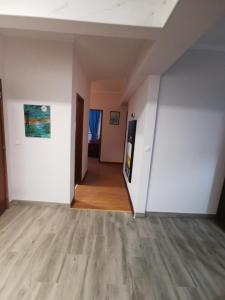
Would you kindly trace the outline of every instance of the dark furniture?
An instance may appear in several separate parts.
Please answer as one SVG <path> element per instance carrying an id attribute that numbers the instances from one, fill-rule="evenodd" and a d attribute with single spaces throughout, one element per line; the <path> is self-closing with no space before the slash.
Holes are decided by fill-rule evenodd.
<path id="1" fill-rule="evenodd" d="M 88 156 L 90 157 L 99 158 L 100 156 L 100 140 L 91 140 L 88 145 Z"/>
<path id="2" fill-rule="evenodd" d="M 224 183 L 221 196 L 218 208 L 217 215 L 217 221 L 219 225 L 225 229 L 225 180 Z"/>

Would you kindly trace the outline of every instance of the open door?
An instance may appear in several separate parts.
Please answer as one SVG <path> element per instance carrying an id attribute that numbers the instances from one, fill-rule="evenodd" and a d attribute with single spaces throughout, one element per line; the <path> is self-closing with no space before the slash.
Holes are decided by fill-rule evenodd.
<path id="1" fill-rule="evenodd" d="M 80 95 L 78 94 L 77 93 L 76 104 L 76 128 L 75 147 L 75 185 L 81 182 L 82 178 L 82 160 L 83 142 L 83 129 L 84 109 L 84 101 Z"/>
<path id="2" fill-rule="evenodd" d="M 8 205 L 8 198 L 7 179 L 6 159 L 5 149 L 5 145 L 4 128 L 3 111 L 3 107 L 2 88 L 2 84 L 0 79 L 0 214 L 1 214 L 7 209 Z"/>

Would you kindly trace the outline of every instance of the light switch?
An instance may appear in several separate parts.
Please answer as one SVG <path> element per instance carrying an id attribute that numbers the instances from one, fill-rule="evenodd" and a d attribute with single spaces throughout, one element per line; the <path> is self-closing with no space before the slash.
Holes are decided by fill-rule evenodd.
<path id="1" fill-rule="evenodd" d="M 21 143 L 19 142 L 21 141 L 17 139 L 15 142 L 16 145 L 20 145 Z"/>

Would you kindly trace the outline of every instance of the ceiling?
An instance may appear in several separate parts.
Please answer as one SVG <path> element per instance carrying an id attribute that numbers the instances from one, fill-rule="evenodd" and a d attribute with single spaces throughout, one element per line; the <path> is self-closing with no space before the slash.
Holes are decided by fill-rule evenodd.
<path id="1" fill-rule="evenodd" d="M 175 10 L 165 26 L 162 30 L 152 47 L 145 51 L 139 56 L 138 63 L 133 70 L 128 79 L 128 84 L 122 100 L 124 103 L 128 100 L 135 90 L 143 81 L 148 75 L 161 75 L 168 70 L 169 67 L 173 64 L 189 49 L 211 28 L 217 24 L 221 20 L 225 17 L 225 0 L 180 0 Z"/>
<path id="2" fill-rule="evenodd" d="M 179 0 L 81 0 L 34 0 L 0 0 L 0 10 L 2 15 L 28 16 L 58 19 L 101 23 L 151 27 L 163 27 L 174 9 Z"/>
<path id="3" fill-rule="evenodd" d="M 77 53 L 83 67 L 90 81 L 94 81 L 104 79 L 109 79 L 122 78 L 126 79 L 131 72 L 136 62 L 140 52 L 145 42 L 145 41 L 139 39 L 135 39 L 111 37 L 92 36 L 72 34 L 65 34 L 30 30 L 8 29 L 0 28 L 0 34 L 9 37 L 15 37 L 50 40 L 65 42 L 75 43 Z M 148 45 L 152 45 L 153 41 L 148 41 Z"/>
<path id="4" fill-rule="evenodd" d="M 77 47 L 78 55 L 85 70 L 91 80 L 108 79 L 108 78 L 127 77 L 131 73 L 143 44 L 143 40 L 128 39 L 114 38 L 108 37 L 110 38 L 91 36 L 80 36 L 75 38 Z"/>
<path id="5" fill-rule="evenodd" d="M 124 94 L 123 101 L 127 101 L 137 88 L 148 75 L 161 75 L 188 49 L 192 47 L 204 34 L 225 16 L 225 0 L 181 0 L 177 1 L 161 0 L 111 0 L 70 0 L 66 1 L 58 0 L 0 0 L 0 33 L 13 36 L 22 36 L 36 38 L 44 38 L 76 43 L 78 54 L 91 81 L 100 80 L 122 78 L 126 77 L 127 83 Z M 78 20 L 66 20 L 73 14 L 74 19 L 76 14 L 73 5 L 81 5 L 86 12 L 90 12 L 93 7 L 91 3 L 97 3 L 96 8 L 102 7 L 94 14 L 95 22 L 86 22 Z M 104 9 L 111 6 L 111 15 L 104 21 L 117 23 L 112 19 L 122 15 L 117 13 L 116 3 L 125 13 L 132 9 L 123 19 L 124 25 L 101 23 L 106 16 Z M 223 44 L 224 29 L 218 28 L 212 38 L 210 33 L 201 39 L 200 43 L 212 43 Z M 153 18 L 147 18 L 148 22 L 144 16 L 146 9 L 146 2 L 149 8 L 154 6 L 154 11 L 160 11 L 157 25 L 153 22 Z M 164 21 L 158 21 L 164 14 L 163 7 L 175 8 L 163 28 Z M 139 16 L 138 26 L 129 26 L 131 19 Z M 86 16 L 82 15 L 82 19 L 91 17 L 88 13 Z M 33 16 L 46 16 L 46 18 L 32 17 Z M 141 22 L 145 27 L 139 26 Z M 135 14 L 132 13 L 135 7 Z M 130 4 L 130 8 L 125 7 Z"/>
<path id="6" fill-rule="evenodd" d="M 91 90 L 92 94 L 96 93 L 98 94 L 103 93 L 103 94 L 107 92 L 108 93 L 121 94 L 121 95 L 123 94 L 126 87 L 127 82 L 126 81 L 124 78 L 117 78 L 113 79 L 106 79 L 102 80 L 92 81 L 91 86 Z"/>

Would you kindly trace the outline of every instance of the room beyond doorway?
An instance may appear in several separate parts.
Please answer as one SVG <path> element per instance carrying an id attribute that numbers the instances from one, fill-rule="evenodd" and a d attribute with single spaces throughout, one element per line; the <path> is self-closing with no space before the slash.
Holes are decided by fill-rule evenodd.
<path id="1" fill-rule="evenodd" d="M 88 142 L 88 157 L 97 158 L 100 160 L 101 152 L 102 129 L 103 111 L 104 110 L 91 109 L 89 111 L 89 123 Z"/>
<path id="2" fill-rule="evenodd" d="M 86 177 L 82 183 L 76 186 L 75 191 L 75 203 L 73 204 L 73 208 L 82 209 L 93 209 L 100 210 L 117 211 L 132 212 L 132 208 L 130 202 L 128 193 L 125 184 L 123 177 L 122 170 L 122 164 L 105 163 L 101 163 L 95 158 L 89 158 L 88 163 L 88 172 Z"/>

